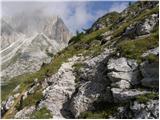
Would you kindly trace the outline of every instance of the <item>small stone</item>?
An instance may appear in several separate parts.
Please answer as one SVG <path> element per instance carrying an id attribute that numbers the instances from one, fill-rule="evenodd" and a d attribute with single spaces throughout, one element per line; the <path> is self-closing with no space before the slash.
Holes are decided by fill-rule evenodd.
<path id="1" fill-rule="evenodd" d="M 124 80 L 120 80 L 122 81 L 116 82 L 111 84 L 111 87 L 124 89 L 132 87 L 131 86 L 131 85 L 128 81 Z"/>
<path id="2" fill-rule="evenodd" d="M 107 66 L 108 70 L 116 71 L 127 72 L 133 70 L 129 67 L 131 66 L 128 66 L 127 59 L 125 58 L 121 58 L 117 59 L 110 59 Z"/>
<path id="3" fill-rule="evenodd" d="M 29 107 L 26 107 L 21 110 L 17 112 L 14 118 L 19 119 L 30 119 L 30 115 L 32 114 L 35 109 L 35 106 L 30 106 L 32 107 L 27 108 Z"/>
<path id="4" fill-rule="evenodd" d="M 149 50 L 141 55 L 143 56 L 141 57 L 145 57 L 149 55 L 150 54 L 158 55 L 159 53 L 159 47 Z"/>

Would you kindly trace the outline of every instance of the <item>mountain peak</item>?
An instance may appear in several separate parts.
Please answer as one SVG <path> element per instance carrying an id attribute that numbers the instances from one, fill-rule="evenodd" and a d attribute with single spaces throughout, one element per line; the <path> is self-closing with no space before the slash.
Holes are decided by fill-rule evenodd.
<path id="1" fill-rule="evenodd" d="M 53 55 L 68 45 L 68 42 L 71 36 L 69 29 L 67 28 L 62 19 L 57 16 L 53 16 L 35 15 L 36 16 L 30 15 L 19 14 L 13 17 L 4 17 L 2 23 L 2 32 L 1 34 L 3 46 L 2 45 L 3 51 L 2 50 L 1 53 L 3 64 L 2 63 L 3 69 L 3 76 L 7 76 L 11 77 L 25 73 L 29 71 L 33 71 L 38 70 L 45 60 L 47 58 L 51 58 L 51 53 L 53 57 Z M 17 64 L 23 68 L 24 63 L 26 68 L 28 65 L 28 70 L 23 70 L 19 71 L 18 68 Z M 33 63 L 27 63 L 26 58 L 31 59 L 29 60 Z M 36 65 L 34 69 L 33 70 L 32 66 Z M 41 58 L 42 59 L 38 62 L 36 61 Z M 27 56 L 29 57 L 24 57 Z"/>

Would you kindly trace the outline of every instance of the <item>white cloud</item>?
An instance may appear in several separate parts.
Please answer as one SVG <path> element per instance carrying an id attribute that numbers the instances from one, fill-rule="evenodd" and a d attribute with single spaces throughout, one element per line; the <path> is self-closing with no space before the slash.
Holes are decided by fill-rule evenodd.
<path id="1" fill-rule="evenodd" d="M 92 19 L 92 17 L 91 13 L 89 13 L 86 6 L 87 6 L 87 3 L 75 3 L 71 5 L 70 4 L 66 4 L 62 7 L 60 8 L 61 10 L 59 14 L 60 16 L 72 31 L 75 31 L 79 29 L 80 28 L 81 28 L 86 25 L 88 21 Z"/>
<path id="2" fill-rule="evenodd" d="M 65 18 L 64 18 L 67 23 L 68 26 L 74 31 L 79 30 L 77 29 L 86 27 L 87 23 L 92 20 L 93 20 L 94 17 L 93 16 L 88 10 L 87 7 L 87 3 L 82 3 L 84 4 L 75 4 L 73 9 L 71 10 L 74 10 L 74 14 L 73 12 L 72 15 L 69 15 Z"/>
<path id="3" fill-rule="evenodd" d="M 94 18 L 95 20 L 99 18 L 100 17 L 101 17 L 107 13 L 108 13 L 108 10 L 100 10 L 96 11 L 96 12 L 94 16 Z"/>
<path id="4" fill-rule="evenodd" d="M 81 30 L 80 29 L 89 27 L 88 24 L 88 23 L 92 21 L 92 22 L 106 13 L 110 11 L 121 11 L 125 8 L 126 8 L 126 3 L 122 3 L 118 4 L 115 2 L 111 7 L 109 10 L 109 11 L 100 9 L 93 12 L 88 6 L 89 6 L 89 2 L 85 2 L 86 1 L 82 2 L 6 2 L 2 3 L 2 15 L 10 15 L 8 16 L 14 15 L 21 12 L 24 12 L 24 14 L 35 14 L 35 13 L 35 11 L 38 11 L 36 14 L 51 15 L 56 15 L 60 16 L 71 31 L 74 32 L 77 30 Z M 108 9 L 107 7 L 106 9 Z"/>
<path id="5" fill-rule="evenodd" d="M 114 11 L 118 12 L 122 12 L 128 5 L 128 3 L 127 2 L 123 2 L 121 3 L 113 3 L 110 9 L 109 8 L 109 12 Z"/>
<path id="6" fill-rule="evenodd" d="M 52 7 L 47 6 L 49 7 L 48 8 L 44 10 L 47 11 L 44 13 L 49 13 L 59 15 L 64 21 L 68 27 L 69 28 L 70 28 L 72 32 L 75 32 L 76 30 L 80 30 L 80 29 L 88 27 L 88 22 L 90 21 L 94 21 L 99 17 L 103 15 L 106 11 L 101 10 L 95 11 L 95 14 L 91 13 L 89 10 L 88 4 L 90 3 L 86 2 L 73 2 L 71 5 L 70 2 L 66 2 L 66 3 L 57 4 L 55 5 L 51 5 Z M 53 13 L 50 12 L 52 11 Z"/>
<path id="7" fill-rule="evenodd" d="M 13 16 L 17 14 L 18 13 L 22 12 L 25 14 L 35 14 L 51 15 L 55 15 L 60 16 L 71 31 L 74 32 L 77 30 L 86 26 L 88 22 L 89 21 L 94 19 L 94 17 L 88 10 L 88 6 L 87 8 L 88 3 L 86 2 L 8 2 L 2 4 L 2 15 L 7 16 L 5 15 L 12 16 Z M 39 12 L 36 12 L 37 11 Z"/>

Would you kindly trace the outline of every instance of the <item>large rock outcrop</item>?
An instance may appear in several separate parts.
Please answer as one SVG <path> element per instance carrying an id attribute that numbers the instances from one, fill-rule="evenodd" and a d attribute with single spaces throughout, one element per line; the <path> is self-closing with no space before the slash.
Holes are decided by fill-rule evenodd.
<path id="1" fill-rule="evenodd" d="M 87 110 L 94 110 L 93 103 L 98 100 L 103 101 L 105 100 L 110 102 L 112 98 L 110 89 L 106 87 L 108 86 L 110 82 L 107 78 L 106 73 L 105 75 L 106 70 L 105 68 L 107 60 L 106 58 L 108 57 L 111 50 L 106 49 L 103 53 L 100 54 L 100 55 L 90 59 L 85 60 L 84 63 L 86 67 L 85 67 L 80 71 L 81 73 L 81 75 L 79 79 L 80 84 L 77 89 L 77 92 L 74 94 L 70 104 L 70 110 L 75 117 L 77 118 L 80 114 L 81 113 Z"/>
<path id="2" fill-rule="evenodd" d="M 134 38 L 137 36 L 146 35 L 150 33 L 155 27 L 157 24 L 158 26 L 158 14 L 151 14 L 153 15 L 149 16 L 149 18 L 144 19 L 144 20 L 137 23 L 133 24 L 126 28 L 124 35 L 125 36 L 129 37 Z"/>
<path id="3" fill-rule="evenodd" d="M 108 70 L 109 71 L 108 76 L 112 82 L 112 84 L 110 85 L 117 87 L 115 86 L 122 88 L 122 89 L 125 88 L 130 88 L 132 85 L 136 85 L 140 83 L 139 76 L 140 78 L 140 74 L 138 70 L 138 65 L 135 60 L 128 60 L 125 58 L 120 58 L 116 59 L 110 59 L 107 66 Z"/>

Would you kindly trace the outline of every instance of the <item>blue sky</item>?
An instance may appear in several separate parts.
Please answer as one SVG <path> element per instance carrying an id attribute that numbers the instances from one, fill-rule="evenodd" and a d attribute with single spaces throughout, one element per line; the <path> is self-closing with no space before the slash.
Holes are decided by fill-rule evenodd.
<path id="1" fill-rule="evenodd" d="M 74 33 L 77 30 L 81 31 L 83 27 L 84 28 L 89 28 L 98 18 L 107 13 L 113 11 L 121 12 L 123 10 L 128 6 L 128 2 L 126 1 L 93 1 L 73 2 L 74 1 L 64 2 L 65 1 L 57 2 L 50 1 L 42 2 L 28 2 L 24 1 L 20 2 L 16 1 L 18 2 L 2 2 L 2 15 L 6 16 L 6 15 L 10 16 L 12 15 L 13 16 L 19 13 L 23 12 L 27 14 L 32 14 L 36 12 L 34 11 L 40 10 L 42 11 L 35 14 L 54 15 L 56 15 L 61 17 L 70 30 L 70 31 Z"/>
<path id="2" fill-rule="evenodd" d="M 92 14 L 90 15 L 94 17 L 92 18 L 87 20 L 85 26 L 84 24 L 84 28 L 88 28 L 100 17 L 109 12 L 114 11 L 120 12 L 125 9 L 128 5 L 128 2 L 124 1 L 125 2 L 119 1 L 100 1 L 102 2 L 96 1 L 93 1 L 85 3 L 87 4 L 86 11 L 89 13 L 87 14 Z"/>

